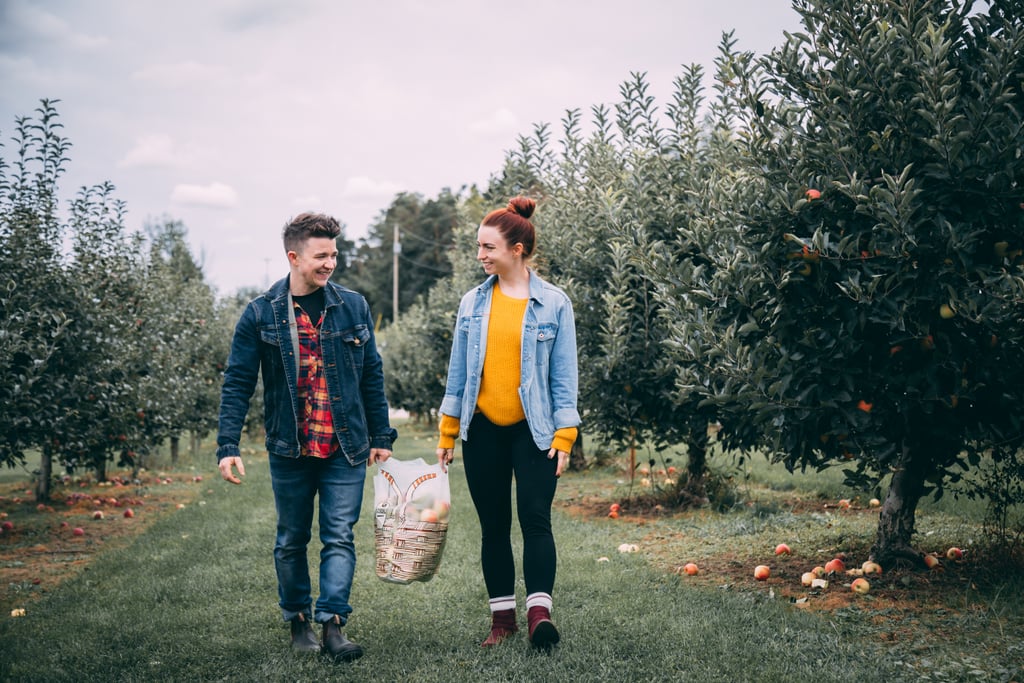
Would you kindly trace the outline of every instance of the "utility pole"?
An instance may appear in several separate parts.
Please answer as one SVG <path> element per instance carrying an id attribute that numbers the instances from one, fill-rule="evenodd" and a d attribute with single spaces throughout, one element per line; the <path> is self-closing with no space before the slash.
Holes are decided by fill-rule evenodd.
<path id="1" fill-rule="evenodd" d="M 392 323 L 397 321 L 399 306 L 399 255 L 401 251 L 401 247 L 399 231 L 399 227 L 397 223 L 394 225 L 393 246 L 393 314 Z"/>

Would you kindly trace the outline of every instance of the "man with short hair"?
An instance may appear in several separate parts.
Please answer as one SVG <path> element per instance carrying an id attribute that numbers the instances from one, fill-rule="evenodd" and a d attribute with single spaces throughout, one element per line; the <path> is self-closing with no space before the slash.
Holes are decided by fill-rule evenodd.
<path id="1" fill-rule="evenodd" d="M 363 648 L 348 639 L 342 631 L 352 610 L 349 599 L 356 561 L 353 528 L 359 518 L 367 466 L 389 459 L 397 433 L 390 425 L 380 356 L 375 343 L 373 320 L 365 297 L 329 280 L 337 262 L 340 225 L 331 216 L 305 212 L 284 225 L 283 241 L 291 272 L 247 305 L 236 326 L 224 378 L 220 407 L 217 459 L 222 478 L 237 485 L 245 473 L 239 450 L 241 431 L 260 370 L 263 377 L 266 442 L 277 515 L 277 531 L 274 552 L 280 606 L 284 619 L 290 622 L 292 648 L 302 651 L 324 651 L 336 661 L 351 661 L 363 655 Z M 323 625 L 322 646 L 310 624 L 314 619 L 307 553 L 317 497 L 319 501 L 320 556 L 319 593 L 315 607 L 315 621 Z"/>

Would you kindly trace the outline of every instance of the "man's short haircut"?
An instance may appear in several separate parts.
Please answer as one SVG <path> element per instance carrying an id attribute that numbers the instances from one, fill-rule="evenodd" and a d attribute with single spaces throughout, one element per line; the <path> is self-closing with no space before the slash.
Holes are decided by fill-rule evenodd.
<path id="1" fill-rule="evenodd" d="M 300 252 L 303 246 L 308 239 L 316 237 L 325 237 L 335 239 L 341 234 L 341 227 L 336 219 L 325 214 L 309 212 L 304 212 L 289 221 L 284 227 L 282 233 L 283 242 L 286 252 L 292 251 Z"/>

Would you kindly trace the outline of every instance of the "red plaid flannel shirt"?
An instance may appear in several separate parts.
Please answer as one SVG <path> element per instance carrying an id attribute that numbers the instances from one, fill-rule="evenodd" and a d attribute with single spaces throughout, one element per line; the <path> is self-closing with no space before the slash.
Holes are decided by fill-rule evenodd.
<path id="1" fill-rule="evenodd" d="M 328 394 L 319 341 L 319 327 L 323 318 L 314 326 L 310 318 L 299 305 L 295 303 L 295 319 L 297 324 L 300 352 L 300 364 L 298 374 L 298 400 L 304 411 L 300 431 L 302 437 L 301 454 L 321 458 L 329 457 L 339 446 L 333 427 Z"/>

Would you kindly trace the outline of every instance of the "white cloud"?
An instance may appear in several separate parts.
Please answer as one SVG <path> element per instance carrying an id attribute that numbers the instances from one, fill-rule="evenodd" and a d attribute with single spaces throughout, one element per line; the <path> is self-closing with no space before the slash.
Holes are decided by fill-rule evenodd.
<path id="1" fill-rule="evenodd" d="M 186 163 L 188 157 L 177 149 L 171 137 L 165 134 L 153 134 L 139 137 L 132 148 L 118 163 L 118 167 L 173 167 L 180 166 Z"/>
<path id="2" fill-rule="evenodd" d="M 471 123 L 470 128 L 471 132 L 487 136 L 507 134 L 515 132 L 519 125 L 519 120 L 513 112 L 506 108 L 502 107 L 492 112 L 488 115 Z"/>
<path id="3" fill-rule="evenodd" d="M 223 76 L 223 68 L 204 64 L 189 60 L 182 62 L 170 64 L 153 64 L 137 70 L 132 73 L 132 78 L 136 80 L 153 83 L 159 86 L 174 88 L 217 81 Z"/>
<path id="4" fill-rule="evenodd" d="M 171 201 L 177 204 L 222 209 L 233 208 L 238 205 L 238 195 L 233 187 L 219 182 L 214 182 L 207 185 L 181 184 L 174 187 L 171 196 Z"/>
<path id="5" fill-rule="evenodd" d="M 22 34 L 21 39 L 33 36 L 77 49 L 89 50 L 105 46 L 109 41 L 106 36 L 89 34 L 75 31 L 68 22 L 27 2 L 12 2 L 7 9 L 8 14 L 4 21 L 9 21 L 12 26 Z"/>
<path id="6" fill-rule="evenodd" d="M 342 192 L 342 197 L 346 199 L 360 200 L 365 199 L 390 199 L 403 190 L 399 184 L 388 181 L 376 181 L 364 176 L 356 176 L 348 179 Z"/>

